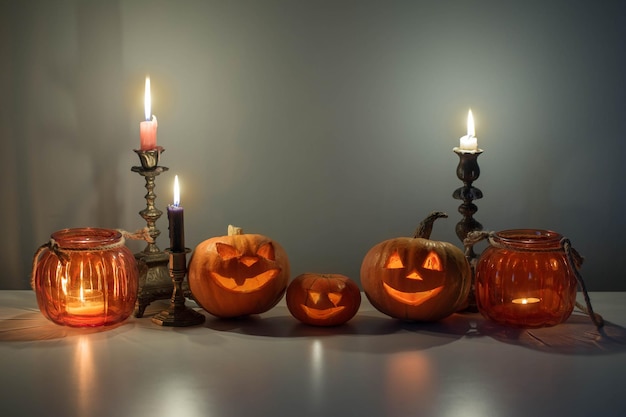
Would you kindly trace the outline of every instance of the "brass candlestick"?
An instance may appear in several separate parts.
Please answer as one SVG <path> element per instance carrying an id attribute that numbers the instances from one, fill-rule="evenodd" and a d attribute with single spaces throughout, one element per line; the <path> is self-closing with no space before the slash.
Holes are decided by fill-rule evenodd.
<path id="1" fill-rule="evenodd" d="M 135 254 L 135 258 L 146 265 L 145 272 L 140 275 L 135 316 L 141 319 L 146 308 L 152 301 L 169 298 L 172 294 L 173 284 L 168 270 L 169 256 L 158 248 L 155 241 L 161 232 L 156 226 L 156 221 L 162 216 L 162 211 L 157 209 L 154 204 L 157 196 L 154 192 L 155 184 L 155 178 L 163 172 L 167 171 L 168 167 L 158 166 L 160 155 L 166 150 L 160 146 L 151 150 L 135 150 L 139 157 L 141 166 L 132 166 L 131 170 L 143 176 L 146 182 L 145 187 L 148 191 L 145 197 L 147 207 L 138 213 L 146 222 L 151 240 L 143 251 Z"/>
<path id="2" fill-rule="evenodd" d="M 483 228 L 482 224 L 472 217 L 477 212 L 478 207 L 472 202 L 483 197 L 483 192 L 471 184 L 480 176 L 480 169 L 478 165 L 477 158 L 483 152 L 480 148 L 475 151 L 468 151 L 455 147 L 453 150 L 460 158 L 456 171 L 457 177 L 462 181 L 464 185 L 454 191 L 453 198 L 464 201 L 457 210 L 464 216 L 456 225 L 455 231 L 462 243 L 471 231 L 481 231 Z M 472 270 L 472 281 L 470 293 L 468 301 L 468 310 L 473 311 L 477 311 L 475 295 L 475 268 L 478 256 L 474 251 L 473 245 L 464 245 L 466 258 L 468 259 Z"/>
<path id="3" fill-rule="evenodd" d="M 152 318 L 153 322 L 162 326 L 183 327 L 201 324 L 206 320 L 204 315 L 186 306 L 185 305 L 185 297 L 182 286 L 187 271 L 186 264 L 186 256 L 191 250 L 187 248 L 182 252 L 172 252 L 168 249 L 165 251 L 169 253 L 169 270 L 173 286 L 173 291 L 171 295 L 170 304 L 169 308 L 161 312 Z"/>

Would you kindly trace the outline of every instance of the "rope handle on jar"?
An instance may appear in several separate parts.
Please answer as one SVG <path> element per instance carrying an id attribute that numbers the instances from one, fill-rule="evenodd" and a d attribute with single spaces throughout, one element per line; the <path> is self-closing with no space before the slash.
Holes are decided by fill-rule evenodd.
<path id="1" fill-rule="evenodd" d="M 598 329 L 604 326 L 604 320 L 601 315 L 594 312 L 591 303 L 585 284 L 579 269 L 582 264 L 584 259 L 572 246 L 569 238 L 562 238 L 560 244 L 566 254 L 567 260 L 571 265 L 578 284 L 585 300 L 586 307 L 576 301 L 575 304 L 583 313 L 587 314 Z M 474 231 L 469 233 L 463 242 L 466 249 L 466 254 L 477 243 L 487 238 L 490 245 L 498 248 L 511 249 L 511 247 L 500 242 L 495 242 L 493 238 L 496 233 L 492 231 Z M 515 250 L 525 250 L 516 247 Z M 543 251 L 541 249 L 532 251 Z"/>
<path id="2" fill-rule="evenodd" d="M 154 243 L 154 240 L 150 234 L 150 231 L 148 227 L 144 227 L 144 228 L 136 230 L 135 232 L 129 232 L 122 229 L 115 229 L 120 232 L 125 239 L 138 240 L 144 240 L 149 243 Z"/>
<path id="3" fill-rule="evenodd" d="M 573 270 L 584 297 L 587 308 L 576 301 L 576 306 L 591 318 L 591 319 L 598 329 L 604 326 L 604 320 L 601 315 L 594 312 L 591 303 L 585 284 L 579 269 L 579 265 L 582 264 L 582 258 L 575 249 L 571 245 L 569 238 L 563 238 L 561 241 L 561 245 L 566 253 L 568 260 L 573 266 Z M 579 263 L 575 262 L 580 259 Z"/>

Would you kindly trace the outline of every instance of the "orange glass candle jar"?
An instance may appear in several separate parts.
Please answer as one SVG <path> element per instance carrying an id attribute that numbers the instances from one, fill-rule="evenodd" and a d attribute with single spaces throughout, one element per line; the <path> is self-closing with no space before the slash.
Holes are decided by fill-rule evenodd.
<path id="1" fill-rule="evenodd" d="M 36 293 L 39 308 L 44 316 L 57 324 L 78 327 L 88 327 L 112 325 L 127 319 L 133 312 L 137 296 L 138 277 L 139 273 L 134 256 L 126 246 L 124 238 L 120 232 L 115 230 L 94 228 L 61 229 L 51 235 L 51 241 L 40 248 L 33 262 L 33 287 Z"/>
<path id="2" fill-rule="evenodd" d="M 475 284 L 477 306 L 482 315 L 501 324 L 524 327 L 536 327 L 551 326 L 564 322 L 572 312 L 576 301 L 577 279 L 573 269 L 580 266 L 571 264 L 563 246 L 563 237 L 559 234 L 551 231 L 532 229 L 503 230 L 489 236 L 490 246 L 483 251 L 476 266 Z"/>

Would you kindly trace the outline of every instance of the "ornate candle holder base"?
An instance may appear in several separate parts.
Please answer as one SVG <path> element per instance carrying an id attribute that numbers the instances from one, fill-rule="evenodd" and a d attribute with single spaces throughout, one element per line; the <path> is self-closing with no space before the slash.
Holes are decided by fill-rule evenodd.
<path id="1" fill-rule="evenodd" d="M 139 252 L 134 255 L 139 264 L 145 264 L 145 268 L 141 270 L 139 281 L 138 295 L 136 304 L 135 317 L 139 318 L 143 317 L 146 307 L 154 301 L 170 298 L 173 290 L 173 284 L 169 272 L 169 256 L 165 253 L 161 251 L 154 253 Z"/>
<path id="2" fill-rule="evenodd" d="M 161 312 L 152 318 L 153 322 L 161 326 L 182 327 L 192 326 L 202 324 L 206 319 L 204 315 L 186 306 L 185 305 L 185 296 L 182 284 L 187 271 L 186 264 L 186 254 L 191 250 L 186 248 L 185 252 L 178 252 L 174 253 L 166 250 L 169 254 L 169 270 L 174 289 L 171 295 L 170 305 L 168 309 Z"/>
<path id="3" fill-rule="evenodd" d="M 161 312 L 157 316 L 152 317 L 152 321 L 157 324 L 162 326 L 177 327 L 185 327 L 197 325 L 204 323 L 205 319 L 205 316 L 198 312 L 185 306 L 182 308 L 172 305 L 168 309 Z"/>
<path id="4" fill-rule="evenodd" d="M 456 173 L 458 178 L 462 181 L 464 185 L 454 191 L 453 198 L 464 201 L 457 210 L 464 216 L 457 224 L 455 230 L 458 238 L 463 242 L 469 233 L 473 231 L 481 231 L 483 228 L 482 224 L 473 218 L 478 209 L 472 201 L 483 197 L 482 191 L 471 185 L 480 176 L 480 169 L 478 165 L 477 158 L 483 151 L 479 149 L 476 151 L 465 151 L 455 147 L 453 150 L 460 158 Z M 472 282 L 466 311 L 473 312 L 478 312 L 476 303 L 475 292 L 475 267 L 479 256 L 474 252 L 473 245 L 464 245 L 466 258 L 470 264 L 472 272 Z"/>
<path id="5" fill-rule="evenodd" d="M 140 270 L 138 293 L 135 312 L 135 317 L 142 318 L 147 307 L 154 301 L 167 299 L 171 298 L 174 287 L 169 271 L 169 255 L 164 252 L 161 251 L 154 253 L 141 252 L 133 254 L 139 265 L 144 265 Z M 188 298 L 193 298 L 187 281 L 182 283 L 183 294 Z"/>

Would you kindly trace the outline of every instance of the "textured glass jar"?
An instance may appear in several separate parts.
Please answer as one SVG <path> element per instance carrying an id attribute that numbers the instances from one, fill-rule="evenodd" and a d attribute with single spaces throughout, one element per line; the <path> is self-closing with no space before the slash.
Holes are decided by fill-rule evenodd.
<path id="1" fill-rule="evenodd" d="M 490 236 L 490 246 L 483 251 L 476 266 L 475 286 L 477 306 L 482 315 L 501 324 L 524 327 L 534 327 L 551 326 L 561 323 L 567 319 L 573 310 L 576 300 L 577 282 L 573 267 L 579 268 L 570 264 L 562 244 L 562 235 L 551 231 L 532 229 L 519 229 L 496 232 Z"/>
<path id="2" fill-rule="evenodd" d="M 33 262 L 33 287 L 36 293 L 39 308 L 44 316 L 57 324 L 78 327 L 88 327 L 112 325 L 127 319 L 133 312 L 137 298 L 138 270 L 134 256 L 125 245 L 125 239 L 119 231 L 107 229 L 91 228 L 62 229 L 51 235 L 51 241 L 40 248 Z"/>

